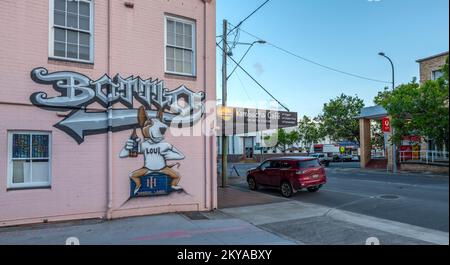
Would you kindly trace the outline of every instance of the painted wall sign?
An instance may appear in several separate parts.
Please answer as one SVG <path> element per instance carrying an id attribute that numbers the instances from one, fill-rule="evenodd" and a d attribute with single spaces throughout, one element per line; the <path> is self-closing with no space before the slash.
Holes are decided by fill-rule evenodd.
<path id="1" fill-rule="evenodd" d="M 201 92 L 196 93 L 183 86 L 171 91 L 165 88 L 163 81 L 149 79 L 144 80 L 139 77 L 122 78 L 119 74 L 112 79 L 106 74 L 99 79 L 95 81 L 86 76 L 79 73 L 67 71 L 48 73 L 47 69 L 40 67 L 31 71 L 31 78 L 37 83 L 41 84 L 52 85 L 54 90 L 61 94 L 55 97 L 50 97 L 44 92 L 37 92 L 31 95 L 30 100 L 36 106 L 51 111 L 72 111 L 65 119 L 54 126 L 67 133 L 80 144 L 84 141 L 84 136 L 105 133 L 110 129 L 115 132 L 131 129 L 138 125 L 137 116 L 137 110 L 133 108 L 134 98 L 146 108 L 148 116 L 155 118 L 159 110 L 164 110 L 161 120 L 173 127 L 189 127 L 201 120 L 205 110 L 205 94 Z M 104 107 L 106 111 L 87 112 L 86 108 L 95 101 Z M 108 119 L 108 114 L 106 109 L 117 103 L 122 103 L 127 109 L 111 109 L 111 119 Z M 187 103 L 183 106 L 178 102 L 181 97 Z"/>
<path id="2" fill-rule="evenodd" d="M 171 91 L 165 88 L 163 81 L 143 80 L 139 77 L 130 77 L 125 79 L 117 75 L 113 80 L 106 75 L 95 81 L 81 74 L 67 71 L 50 73 L 44 68 L 36 68 L 31 73 L 31 78 L 37 83 L 50 85 L 61 94 L 55 97 L 49 97 L 45 92 L 38 92 L 31 95 L 30 100 L 35 106 L 52 111 L 64 111 L 71 110 L 69 116 L 54 126 L 71 135 L 79 144 L 83 143 L 84 137 L 88 135 L 106 133 L 109 129 L 114 132 L 133 129 L 131 134 L 120 153 L 120 158 L 138 158 L 141 154 L 144 158 L 144 165 L 130 174 L 130 196 L 135 197 L 159 195 L 166 195 L 175 191 L 180 192 L 184 189 L 178 185 L 182 176 L 173 168 L 180 168 L 180 163 L 168 163 L 172 161 L 179 161 L 185 158 L 181 151 L 165 140 L 165 135 L 170 127 L 190 127 L 202 119 L 205 112 L 205 96 L 203 92 L 195 93 L 183 86 Z M 105 111 L 92 112 L 85 109 L 96 101 L 104 107 Z M 128 109 L 112 109 L 114 103 L 122 103 Z M 133 103 L 134 98 L 142 105 L 138 109 L 133 109 Z M 142 139 L 136 133 L 136 127 L 140 128 Z M 111 108 L 109 112 L 105 109 Z"/>

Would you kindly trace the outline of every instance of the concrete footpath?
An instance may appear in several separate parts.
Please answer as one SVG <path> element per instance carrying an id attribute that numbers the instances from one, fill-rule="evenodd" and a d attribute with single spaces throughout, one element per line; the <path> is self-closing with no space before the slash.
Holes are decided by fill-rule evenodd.
<path id="1" fill-rule="evenodd" d="M 449 233 L 354 213 L 333 208 L 291 200 L 257 192 L 231 187 L 227 189 L 219 189 L 222 210 L 206 213 L 183 213 L 121 219 L 110 221 L 93 220 L 55 224 L 42 224 L 30 226 L 0 228 L 0 245 L 18 244 L 33 245 L 65 245 L 67 238 L 76 237 L 82 245 L 292 245 L 365 245 L 370 238 L 369 243 L 388 245 L 427 245 L 432 244 L 449 245 Z"/>
<path id="2" fill-rule="evenodd" d="M 81 245 L 255 245 L 291 245 L 296 243 L 283 238 L 244 221 L 224 215 L 219 212 L 202 214 L 169 214 L 154 216 L 120 219 L 106 222 L 100 221 L 89 221 L 60 224 L 49 224 L 43 225 L 0 229 L 0 245 L 65 245 L 68 238 L 76 238 Z"/>
<path id="3" fill-rule="evenodd" d="M 242 219 L 258 227 L 274 233 L 294 241 L 298 244 L 315 245 L 364 245 L 369 238 L 376 239 L 375 243 L 386 245 L 428 245 L 432 244 L 443 245 L 449 245 L 449 234 L 444 232 L 424 228 L 349 212 L 326 207 L 303 203 L 296 201 L 284 202 L 269 204 L 226 209 L 222 210 L 225 213 L 237 218 Z"/>

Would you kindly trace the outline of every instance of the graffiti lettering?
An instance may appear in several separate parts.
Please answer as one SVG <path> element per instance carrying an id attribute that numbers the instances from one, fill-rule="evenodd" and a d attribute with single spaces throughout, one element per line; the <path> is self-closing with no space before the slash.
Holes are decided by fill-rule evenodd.
<path id="1" fill-rule="evenodd" d="M 158 148 L 148 148 L 145 150 L 146 154 L 156 154 L 160 155 L 161 154 L 161 150 L 158 146 Z"/>
<path id="2" fill-rule="evenodd" d="M 47 69 L 40 67 L 31 71 L 31 77 L 36 83 L 50 85 L 61 95 L 50 97 L 44 92 L 36 92 L 30 96 L 30 100 L 35 106 L 52 111 L 72 111 L 67 118 L 54 126 L 64 131 L 74 138 L 80 145 L 86 135 L 101 134 L 110 130 L 114 132 L 130 129 L 137 125 L 137 110 L 133 108 L 134 98 L 146 108 L 149 117 L 158 117 L 158 110 L 163 110 L 162 121 L 173 127 L 190 127 L 201 119 L 205 112 L 204 100 L 206 95 L 202 92 L 196 93 L 183 86 L 171 91 L 165 88 L 163 81 L 149 79 L 144 80 L 139 77 L 122 78 L 119 74 L 112 79 L 106 74 L 95 81 L 80 73 L 65 71 L 49 73 Z M 117 103 L 123 104 L 127 109 L 112 109 L 112 118 L 108 116 L 107 111 L 95 112 L 86 112 L 86 107 L 95 102 L 101 104 L 105 109 Z M 185 102 L 185 107 L 179 104 L 180 98 Z"/>

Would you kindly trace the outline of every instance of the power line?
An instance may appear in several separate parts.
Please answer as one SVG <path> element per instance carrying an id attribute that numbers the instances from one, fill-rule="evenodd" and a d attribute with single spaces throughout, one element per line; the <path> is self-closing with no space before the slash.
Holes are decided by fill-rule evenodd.
<path id="1" fill-rule="evenodd" d="M 228 35 L 236 29 L 238 28 L 246 21 L 258 11 L 270 1 L 271 0 L 267 0 L 262 4 L 249 15 L 235 26 L 235 27 L 228 32 Z"/>
<path id="2" fill-rule="evenodd" d="M 250 97 L 246 88 L 242 80 L 237 72 L 236 71 L 236 76 L 238 79 L 247 97 L 249 101 L 252 101 L 251 97 Z"/>
<path id="3" fill-rule="evenodd" d="M 258 11 L 270 1 L 271 0 L 267 0 L 262 4 L 249 15 L 235 26 L 234 27 L 234 28 L 230 30 L 227 34 L 228 35 L 232 33 L 233 31 L 237 29 L 246 21 Z M 235 41 L 236 43 L 237 34 L 235 37 Z M 220 44 L 222 41 L 222 40 L 218 43 Z M 219 36 L 222 37 L 224 36 Z M 217 37 L 219 37 L 218 35 Z"/>
<path id="4" fill-rule="evenodd" d="M 232 57 L 228 55 L 228 56 L 243 72 L 248 76 L 262 89 L 273 99 L 281 106 L 289 112 L 290 110 L 277 99 L 265 88 L 250 74 Z M 218 44 L 220 43 L 216 43 L 216 46 L 224 52 L 225 52 L 221 46 Z"/>
<path id="5" fill-rule="evenodd" d="M 362 79 L 375 82 L 387 84 L 391 82 L 389 82 L 385 81 L 367 77 L 337 69 L 338 68 L 331 67 L 317 62 L 299 55 L 286 49 L 285 49 L 274 44 L 265 39 L 268 45 L 269 45 L 283 52 L 302 60 L 315 65 L 326 69 L 332 71 L 336 72 L 356 78 Z M 248 32 L 240 28 L 239 30 L 257 39 L 262 39 L 255 35 Z"/>

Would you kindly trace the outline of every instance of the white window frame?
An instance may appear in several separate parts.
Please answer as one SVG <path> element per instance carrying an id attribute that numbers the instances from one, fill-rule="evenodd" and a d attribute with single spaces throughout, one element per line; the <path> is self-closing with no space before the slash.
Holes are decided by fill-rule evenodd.
<path id="1" fill-rule="evenodd" d="M 7 178 L 7 189 L 21 189 L 36 188 L 51 187 L 52 177 L 52 135 L 50 132 L 38 131 L 8 131 L 8 155 Z M 14 134 L 18 134 L 39 135 L 47 135 L 49 138 L 49 148 L 48 152 L 49 152 L 48 162 L 49 170 L 48 169 L 49 174 L 47 182 L 40 182 L 18 183 L 13 183 L 13 160 L 12 156 L 13 142 L 12 142 Z M 32 179 L 32 167 L 30 167 L 30 173 Z M 32 148 L 30 145 L 30 150 Z"/>
<path id="2" fill-rule="evenodd" d="M 72 30 L 76 31 L 90 34 L 90 48 L 89 46 L 90 59 L 88 60 L 79 59 L 57 56 L 54 55 L 54 39 L 55 33 L 54 35 L 55 30 L 54 19 L 54 0 L 49 0 L 49 46 L 48 44 L 49 50 L 49 58 L 54 59 L 68 61 L 87 63 L 94 63 L 94 0 L 89 1 L 83 0 L 75 0 L 78 1 L 85 2 L 90 4 L 90 30 L 88 31 L 83 30 L 79 29 L 73 29 L 69 27 L 57 26 L 58 28 Z M 66 36 L 67 39 L 67 33 Z"/>
<path id="3" fill-rule="evenodd" d="M 196 68 L 196 60 L 197 53 L 196 40 L 197 36 L 196 35 L 197 30 L 196 29 L 196 24 L 195 20 L 184 19 L 182 18 L 171 15 L 165 15 L 164 20 L 164 69 L 166 73 L 170 74 L 186 76 L 191 77 L 195 77 L 197 69 Z M 168 20 L 179 22 L 184 24 L 188 24 L 192 26 L 192 50 L 193 54 L 192 61 L 192 73 L 190 74 L 182 73 L 174 71 L 168 71 L 167 66 L 167 47 L 171 47 L 175 48 L 189 50 L 184 47 L 178 47 L 173 45 L 169 45 L 167 42 L 167 28 Z"/>

